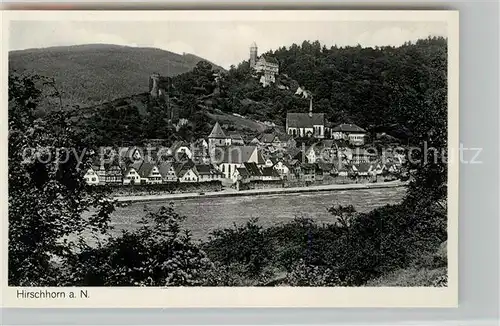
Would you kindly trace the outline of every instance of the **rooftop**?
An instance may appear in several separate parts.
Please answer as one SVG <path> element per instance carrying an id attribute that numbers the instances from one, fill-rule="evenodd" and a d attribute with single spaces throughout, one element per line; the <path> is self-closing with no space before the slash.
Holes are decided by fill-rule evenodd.
<path id="1" fill-rule="evenodd" d="M 340 124 L 332 129 L 332 131 L 337 132 L 357 132 L 364 133 L 367 131 L 354 124 Z"/>
<path id="2" fill-rule="evenodd" d="M 312 113 L 311 115 L 308 113 L 287 113 L 286 122 L 287 127 L 296 128 L 311 128 L 315 125 L 324 125 L 325 121 L 325 113 Z"/>
<path id="3" fill-rule="evenodd" d="M 221 127 L 219 123 L 217 121 L 212 130 L 212 131 L 208 137 L 211 138 L 226 138 L 226 136 Z"/>

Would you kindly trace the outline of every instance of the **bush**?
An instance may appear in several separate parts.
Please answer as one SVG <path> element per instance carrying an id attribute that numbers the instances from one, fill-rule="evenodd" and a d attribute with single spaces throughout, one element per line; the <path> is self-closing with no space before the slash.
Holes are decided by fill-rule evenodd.
<path id="1" fill-rule="evenodd" d="M 209 237 L 209 242 L 206 244 L 205 249 L 212 260 L 220 262 L 227 266 L 234 264 L 242 264 L 244 267 L 243 273 L 250 278 L 258 278 L 272 257 L 272 248 L 268 237 L 266 237 L 262 227 L 257 225 L 258 219 L 252 219 L 242 226 L 234 226 L 233 228 L 229 228 L 213 231 Z"/>
<path id="2" fill-rule="evenodd" d="M 326 267 L 322 266 L 316 266 L 307 264 L 304 260 L 300 260 L 297 264 L 294 265 L 291 272 L 287 274 L 286 278 L 285 283 L 290 286 L 341 286 L 342 283 L 334 271 Z"/>
<path id="3" fill-rule="evenodd" d="M 184 218 L 173 211 L 173 205 L 160 208 L 158 212 L 148 214 L 142 221 L 143 227 L 133 232 L 125 231 L 122 236 L 110 239 L 106 245 L 96 249 L 89 248 L 78 256 L 79 264 L 74 264 L 75 269 L 71 271 L 72 277 L 72 284 L 102 286 L 197 286 L 209 284 L 207 277 L 216 272 L 213 265 L 198 245 L 193 242 L 189 233 L 181 230 L 180 223 Z"/>

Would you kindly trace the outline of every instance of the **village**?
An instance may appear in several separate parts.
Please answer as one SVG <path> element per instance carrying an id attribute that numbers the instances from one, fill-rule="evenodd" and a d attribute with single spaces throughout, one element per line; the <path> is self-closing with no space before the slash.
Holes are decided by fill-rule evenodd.
<path id="1" fill-rule="evenodd" d="M 210 134 L 191 142 L 176 141 L 168 147 L 149 144 L 145 147 L 135 146 L 112 150 L 102 154 L 86 172 L 84 179 L 90 185 L 130 186 L 162 184 L 196 184 L 200 185 L 210 183 L 238 190 L 258 188 L 267 188 L 390 181 L 402 178 L 406 175 L 402 168 L 404 161 L 404 149 L 398 146 L 397 139 L 383 133 L 376 135 L 377 139 L 389 138 L 392 146 L 380 152 L 376 150 L 372 143 L 367 142 L 368 134 L 366 130 L 354 124 L 345 123 L 333 125 L 325 118 L 326 114 L 322 112 L 313 112 L 313 97 L 309 92 L 299 86 L 294 94 L 309 100 L 309 112 L 287 112 L 285 128 L 272 128 L 253 137 L 236 132 L 230 132 L 226 126 L 222 126 L 216 121 Z M 279 64 L 275 58 L 257 55 L 257 46 L 254 42 L 251 46 L 249 63 L 262 87 L 271 87 L 276 81 L 275 77 L 279 72 Z M 159 74 L 153 74 L 150 78 L 150 97 L 155 98 L 165 95 L 166 90 L 162 88 Z M 191 186 L 189 191 L 195 191 L 197 186 Z"/>
<path id="2" fill-rule="evenodd" d="M 287 117 L 287 133 L 263 133 L 252 139 L 245 140 L 241 135 L 233 133 L 227 134 L 217 121 L 211 133 L 206 138 L 201 138 L 192 143 L 178 141 L 168 148 L 149 148 L 137 147 L 123 148 L 114 152 L 114 158 L 97 160 L 86 172 L 85 179 L 89 185 L 146 185 L 172 183 L 194 183 L 219 182 L 226 186 L 239 189 L 245 185 L 257 182 L 267 183 L 285 182 L 290 185 L 371 182 L 394 180 L 401 176 L 404 154 L 389 150 L 382 153 L 375 153 L 366 148 L 364 141 L 366 133 L 362 128 L 352 124 L 342 124 L 333 128 L 327 128 L 321 120 L 321 114 L 309 114 L 289 113 Z M 297 146 L 294 134 L 304 134 L 316 140 L 311 146 Z"/>

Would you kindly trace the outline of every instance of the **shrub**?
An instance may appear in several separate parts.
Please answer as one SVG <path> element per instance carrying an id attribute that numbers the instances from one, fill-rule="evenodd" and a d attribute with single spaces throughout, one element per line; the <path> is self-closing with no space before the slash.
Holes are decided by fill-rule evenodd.
<path id="1" fill-rule="evenodd" d="M 216 272 L 213 265 L 198 245 L 193 242 L 189 233 L 181 230 L 180 223 L 184 218 L 173 211 L 173 205 L 160 208 L 156 213 L 148 213 L 141 222 L 144 226 L 133 232 L 125 231 L 121 237 L 111 239 L 104 247 L 96 249 L 89 248 L 78 256 L 80 262 L 72 272 L 73 276 L 73 283 L 84 285 L 117 286 L 187 286 L 204 285 L 208 283 L 207 276 Z"/>
<path id="2" fill-rule="evenodd" d="M 286 278 L 285 283 L 290 286 L 340 286 L 342 283 L 334 271 L 326 267 L 322 266 L 309 265 L 303 260 L 299 260 L 293 267 L 291 272 L 287 274 Z"/>
<path id="3" fill-rule="evenodd" d="M 235 263 L 244 265 L 244 274 L 251 278 L 255 278 L 259 276 L 271 258 L 271 245 L 268 237 L 266 237 L 262 227 L 257 224 L 258 219 L 253 219 L 241 226 L 235 226 L 232 228 L 220 229 L 211 233 L 209 240 L 205 247 L 208 254 L 212 259 L 228 266 Z"/>

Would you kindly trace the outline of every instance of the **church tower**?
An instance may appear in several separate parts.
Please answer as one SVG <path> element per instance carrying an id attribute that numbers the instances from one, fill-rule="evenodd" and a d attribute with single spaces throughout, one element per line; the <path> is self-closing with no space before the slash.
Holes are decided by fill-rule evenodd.
<path id="1" fill-rule="evenodd" d="M 257 46 L 255 42 L 253 42 L 250 48 L 250 66 L 251 68 L 255 67 L 255 66 L 257 59 L 257 54 L 258 50 Z"/>

